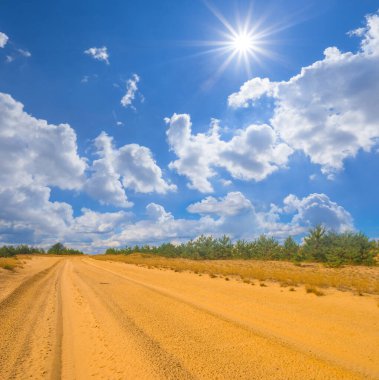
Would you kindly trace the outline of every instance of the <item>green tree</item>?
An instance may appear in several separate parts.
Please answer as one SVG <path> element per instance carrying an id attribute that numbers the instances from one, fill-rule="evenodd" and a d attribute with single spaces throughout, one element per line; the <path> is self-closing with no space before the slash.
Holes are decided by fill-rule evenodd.
<path id="1" fill-rule="evenodd" d="M 297 242 L 290 236 L 286 238 L 286 239 L 283 246 L 283 258 L 287 259 L 291 259 L 297 261 L 298 261 L 299 257 L 299 246 Z"/>
<path id="2" fill-rule="evenodd" d="M 313 259 L 317 261 L 321 261 L 322 262 L 326 260 L 325 239 L 326 230 L 324 226 L 318 225 L 315 227 L 310 229 L 308 236 L 304 237 L 303 251 L 305 258 L 309 259 Z"/>
<path id="3" fill-rule="evenodd" d="M 229 236 L 223 235 L 222 237 L 218 239 L 215 243 L 215 250 L 216 252 L 212 255 L 216 258 L 225 259 L 232 257 L 232 251 L 233 245 L 231 240 Z"/>
<path id="4" fill-rule="evenodd" d="M 58 254 L 63 254 L 66 249 L 66 248 L 62 243 L 58 242 L 49 248 L 48 253 L 51 254 L 55 254 L 60 255 Z"/>

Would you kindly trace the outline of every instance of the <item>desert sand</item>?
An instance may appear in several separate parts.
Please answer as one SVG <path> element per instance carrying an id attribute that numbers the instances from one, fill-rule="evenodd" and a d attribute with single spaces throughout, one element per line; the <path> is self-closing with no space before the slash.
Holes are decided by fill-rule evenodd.
<path id="1" fill-rule="evenodd" d="M 359 297 L 350 292 L 330 290 L 322 297 L 307 293 L 300 287 L 292 292 L 273 283 L 267 283 L 267 287 L 254 286 L 232 279 L 212 278 L 191 273 L 177 273 L 171 270 L 150 269 L 122 263 L 100 261 L 88 258 L 33 257 L 16 273 L 0 272 L 0 379 L 263 379 L 379 379 L 379 302 L 372 296 Z"/>

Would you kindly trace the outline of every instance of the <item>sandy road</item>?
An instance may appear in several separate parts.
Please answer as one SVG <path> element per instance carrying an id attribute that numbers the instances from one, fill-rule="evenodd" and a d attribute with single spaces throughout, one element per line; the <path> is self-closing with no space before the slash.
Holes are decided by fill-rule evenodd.
<path id="1" fill-rule="evenodd" d="M 26 277 L 5 297 L 0 297 L 0 379 L 196 379 L 340 379 L 379 378 L 379 309 L 373 299 L 337 292 L 321 297 L 307 295 L 304 291 L 290 292 L 273 285 L 266 288 L 185 273 L 142 268 L 125 264 L 104 262 L 85 258 L 57 258 L 42 266 L 40 271 Z"/>

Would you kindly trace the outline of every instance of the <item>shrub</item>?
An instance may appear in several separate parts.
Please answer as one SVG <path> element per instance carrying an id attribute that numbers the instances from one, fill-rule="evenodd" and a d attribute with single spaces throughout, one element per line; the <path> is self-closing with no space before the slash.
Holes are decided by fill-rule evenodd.
<path id="1" fill-rule="evenodd" d="M 84 253 L 78 250 L 72 249 L 66 247 L 61 243 L 57 243 L 52 246 L 51 246 L 47 252 L 48 254 L 63 255 L 81 255 Z"/>

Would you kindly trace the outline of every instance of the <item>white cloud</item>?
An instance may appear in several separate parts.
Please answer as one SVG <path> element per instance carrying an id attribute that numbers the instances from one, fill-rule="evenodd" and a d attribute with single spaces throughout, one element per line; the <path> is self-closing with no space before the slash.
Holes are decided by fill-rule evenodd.
<path id="1" fill-rule="evenodd" d="M 140 77 L 136 74 L 133 74 L 131 78 L 127 80 L 126 85 L 126 92 L 124 96 L 122 97 L 121 101 L 121 105 L 124 107 L 130 107 L 134 108 L 132 104 L 135 98 L 135 96 L 138 90 L 138 82 L 140 81 Z"/>
<path id="2" fill-rule="evenodd" d="M 166 211 L 163 206 L 160 205 L 155 203 L 151 203 L 146 206 L 146 213 L 151 220 L 158 222 L 164 222 L 168 221 L 173 220 L 173 217 L 171 213 L 167 212 Z"/>
<path id="3" fill-rule="evenodd" d="M 152 192 L 165 193 L 177 188 L 163 180 L 162 172 L 155 162 L 149 149 L 135 144 L 126 145 L 117 150 L 113 145 L 111 138 L 103 133 L 95 141 L 99 159 L 92 162 L 90 177 L 86 178 L 87 162 L 78 155 L 75 131 L 67 124 L 55 125 L 34 117 L 25 112 L 22 104 L 14 100 L 10 95 L 0 94 L 0 243 L 19 243 L 40 244 L 47 246 L 61 240 L 69 245 L 95 252 L 106 247 L 104 242 L 114 234 L 122 232 L 123 226 L 131 224 L 132 215 L 123 211 L 111 213 L 100 213 L 84 208 L 80 216 L 75 218 L 71 204 L 51 200 L 51 187 L 80 191 L 92 191 L 91 195 L 105 203 L 112 203 L 126 207 L 131 205 L 126 199 L 125 188 L 140 192 Z M 169 220 L 170 216 L 157 206 L 151 204 L 148 209 L 150 223 Z"/>
<path id="4" fill-rule="evenodd" d="M 81 83 L 88 83 L 89 79 L 89 76 L 88 75 L 84 75 L 81 80 Z"/>
<path id="5" fill-rule="evenodd" d="M 264 95 L 271 97 L 275 100 L 274 114 L 270 124 L 283 140 L 294 149 L 303 151 L 313 163 L 321 165 L 322 171 L 332 177 L 334 173 L 342 169 L 344 160 L 349 157 L 354 157 L 361 150 L 370 151 L 379 138 L 379 110 L 377 103 L 379 88 L 379 14 L 367 16 L 366 29 L 353 34 L 362 36 L 361 50 L 356 53 L 341 53 L 335 46 L 325 49 L 325 58 L 302 69 L 300 73 L 286 82 L 268 82 L 267 79 L 255 78 L 245 83 L 237 93 L 230 95 L 228 104 L 232 107 L 244 107 Z"/>
<path id="6" fill-rule="evenodd" d="M 31 183 L 26 186 L 16 186 L 8 187 L 1 184 L 0 189 L 0 221 L 3 226 L 0 229 L 0 241 L 16 243 L 39 243 L 54 236 L 59 236 L 67 227 L 72 221 L 72 209 L 69 204 L 62 202 L 52 202 L 49 200 L 50 196 L 50 189 L 44 186 Z"/>
<path id="7" fill-rule="evenodd" d="M 277 88 L 276 84 L 271 82 L 268 78 L 261 78 L 257 77 L 248 81 L 243 84 L 238 92 L 233 94 L 228 97 L 228 103 L 230 107 L 236 108 L 243 107 L 245 108 L 249 106 L 250 102 L 260 99 L 264 95 L 270 96 L 274 96 Z"/>
<path id="8" fill-rule="evenodd" d="M 0 179 L 0 187 L 6 187 L 13 188 L 19 186 L 27 186 L 33 183 L 42 186 L 56 186 L 62 189 L 78 189 L 82 186 L 86 164 L 85 160 L 78 156 L 75 131 L 68 124 L 50 125 L 45 120 L 37 119 L 25 112 L 22 104 L 16 101 L 9 95 L 0 93 L 0 160 L 1 164 Z"/>
<path id="9" fill-rule="evenodd" d="M 22 104 L 16 101 L 9 95 L 0 93 L 0 206 L 0 240 L 14 242 L 39 242 L 52 236 L 58 236 L 72 221 L 72 208 L 68 203 L 50 201 L 50 187 L 54 186 L 64 189 L 79 190 L 84 182 L 84 174 L 86 167 L 86 162 L 77 153 L 76 135 L 73 129 L 67 124 L 54 125 L 48 124 L 45 120 L 37 119 L 25 112 Z"/>
<path id="10" fill-rule="evenodd" d="M 361 45 L 362 49 L 365 54 L 370 55 L 379 56 L 379 10 L 378 13 L 367 16 L 366 19 L 365 34 L 363 31 L 359 36 L 363 37 Z"/>
<path id="11" fill-rule="evenodd" d="M 316 174 L 312 174 L 309 176 L 309 180 L 313 181 L 317 179 L 317 175 Z"/>
<path id="12" fill-rule="evenodd" d="M 149 193 L 156 192 L 164 195 L 166 192 L 176 190 L 176 186 L 172 184 L 168 184 L 163 178 L 163 173 L 155 161 L 150 150 L 148 148 L 135 144 L 129 144 L 120 148 L 117 153 L 117 165 L 122 178 L 123 187 L 128 188 L 140 193 Z"/>
<path id="13" fill-rule="evenodd" d="M 63 202 L 50 202 L 50 189 L 43 187 L 31 186 L 26 188 L 18 188 L 14 191 L 8 190 L 0 191 L 0 202 L 6 206 L 0 209 L 0 244 L 13 243 L 24 243 L 40 245 L 47 247 L 59 241 L 64 242 L 67 246 L 83 249 L 89 253 L 95 253 L 110 247 L 103 243 L 116 233 L 121 233 L 123 226 L 131 223 L 132 215 L 124 211 L 100 213 L 89 209 L 82 209 L 79 217 L 74 217 L 71 205 Z"/>
<path id="14" fill-rule="evenodd" d="M 233 137 L 228 141 L 222 140 L 219 133 L 218 120 L 213 120 L 207 133 L 192 134 L 190 116 L 186 114 L 174 115 L 170 118 L 164 119 L 169 126 L 167 132 L 168 142 L 172 151 L 177 155 L 178 159 L 169 164 L 170 169 L 176 170 L 179 174 L 184 175 L 190 180 L 189 187 L 204 192 L 212 192 L 213 188 L 209 180 L 216 175 L 215 168 L 219 167 L 227 170 L 234 179 L 249 180 L 261 181 L 278 169 L 285 166 L 292 151 L 286 144 L 280 142 L 276 134 L 269 125 L 251 125 L 243 129 L 236 130 Z"/>
<path id="15" fill-rule="evenodd" d="M 330 200 L 328 195 L 315 193 L 301 199 L 292 194 L 288 195 L 284 200 L 284 212 L 290 213 L 290 214 L 295 212 L 291 222 L 293 225 L 314 226 L 318 224 L 321 224 L 328 228 L 337 232 L 343 232 L 355 229 L 354 228 L 353 223 L 353 219 L 350 213 L 336 203 Z"/>
<path id="16" fill-rule="evenodd" d="M 366 28 L 364 27 L 360 27 L 348 32 L 347 35 L 351 37 L 355 36 L 360 37 L 362 37 L 366 32 Z"/>
<path id="17" fill-rule="evenodd" d="M 97 47 L 93 47 L 88 49 L 84 51 L 84 53 L 91 56 L 96 60 L 102 61 L 106 63 L 107 64 L 109 64 L 109 55 L 107 49 L 108 48 L 104 46 L 99 48 Z"/>
<path id="18" fill-rule="evenodd" d="M 160 205 L 156 204 L 149 204 L 146 208 L 147 218 L 123 226 L 122 231 L 111 236 L 104 243 L 105 246 L 119 247 L 128 244 L 158 243 L 178 238 L 183 239 L 190 239 L 201 234 L 213 230 L 214 219 L 206 217 L 199 220 L 176 219 Z"/>
<path id="19" fill-rule="evenodd" d="M 114 231 L 116 227 L 127 222 L 130 222 L 132 215 L 124 211 L 101 213 L 85 208 L 81 210 L 83 214 L 75 218 L 73 228 L 72 226 L 73 231 L 77 234 L 106 234 Z"/>
<path id="20" fill-rule="evenodd" d="M 220 216 L 231 216 L 235 215 L 240 214 L 242 210 L 248 210 L 252 208 L 251 202 L 240 192 L 230 192 L 224 197 L 217 199 L 211 196 L 207 197 L 201 201 L 190 205 L 187 209 L 190 213 L 205 214 L 214 214 Z"/>
<path id="21" fill-rule="evenodd" d="M 0 33 L 0 48 L 4 48 L 7 43 L 9 39 L 7 35 L 5 33 L 1 32 Z"/>
<path id="22" fill-rule="evenodd" d="M 17 49 L 18 52 L 23 56 L 27 58 L 31 57 L 32 55 L 30 51 L 22 49 Z"/>
<path id="23" fill-rule="evenodd" d="M 220 182 L 223 186 L 228 187 L 226 186 L 231 186 L 233 183 L 231 180 L 221 179 L 220 178 Z"/>
<path id="24" fill-rule="evenodd" d="M 284 199 L 282 207 L 272 204 L 268 210 L 257 210 L 253 203 L 240 192 L 232 192 L 221 198 L 207 197 L 199 202 L 189 205 L 187 210 L 192 213 L 200 214 L 199 220 L 176 218 L 162 206 L 154 203 L 149 204 L 146 208 L 147 219 L 143 219 L 135 222 L 125 223 L 120 231 L 108 237 L 107 241 L 103 242 L 104 246 L 111 246 L 116 247 L 135 244 L 151 243 L 155 244 L 170 241 L 183 241 L 195 238 L 201 234 L 219 236 L 226 234 L 235 239 L 242 239 L 251 240 L 264 233 L 282 240 L 289 236 L 299 236 L 307 232 L 310 227 L 320 223 L 331 229 L 340 232 L 354 229 L 352 217 L 345 209 L 329 199 L 325 194 L 311 194 L 301 199 L 293 195 L 289 195 Z M 290 222 L 284 222 L 282 217 L 290 218 Z"/>
<path id="25" fill-rule="evenodd" d="M 176 190 L 176 186 L 168 183 L 163 178 L 163 173 L 155 161 L 150 150 L 148 148 L 135 144 L 125 145 L 118 149 L 113 146 L 113 139 L 103 131 L 95 140 L 95 145 L 100 159 L 94 160 L 91 168 L 92 174 L 87 181 L 85 188 L 90 195 L 104 204 L 111 204 L 122 207 L 129 207 L 133 204 L 128 202 L 124 189 L 130 189 L 136 192 L 143 193 L 150 193 L 154 192 L 162 194 Z"/>
<path id="26" fill-rule="evenodd" d="M 169 241 L 183 241 L 194 238 L 202 234 L 211 234 L 215 236 L 220 236 L 226 233 L 236 238 L 240 237 L 251 238 L 258 235 L 259 231 L 254 208 L 248 200 L 241 193 L 230 193 L 225 198 L 221 198 L 212 202 L 212 209 L 206 210 L 201 210 L 202 215 L 197 219 L 176 218 L 161 205 L 155 203 L 151 203 L 146 206 L 146 219 L 142 219 L 137 221 L 127 221 L 123 223 L 121 228 L 115 228 L 115 234 L 107 235 L 105 240 L 97 243 L 100 247 L 119 247 L 129 244 L 128 245 L 149 243 L 156 244 Z M 229 212 L 221 212 L 220 210 L 223 205 L 229 208 Z M 234 202 L 240 200 L 243 204 L 238 206 L 232 203 L 234 198 Z M 189 208 L 195 212 L 195 208 L 200 206 L 190 205 Z M 203 200 L 200 204 L 204 205 L 208 200 Z"/>
<path id="27" fill-rule="evenodd" d="M 97 150 L 97 155 L 101 158 L 94 160 L 90 169 L 91 174 L 85 185 L 85 191 L 92 197 L 98 200 L 103 204 L 110 204 L 121 207 L 130 207 L 134 204 L 127 200 L 126 194 L 121 182 L 121 176 L 118 171 L 116 165 L 116 154 L 113 145 L 112 139 L 103 131 L 95 140 L 95 146 Z"/>
<path id="28" fill-rule="evenodd" d="M 80 216 L 75 218 L 71 204 L 51 200 L 51 187 L 57 187 L 61 189 L 87 192 L 96 199 L 104 203 L 127 207 L 133 205 L 127 200 L 125 189 L 146 193 L 155 192 L 163 194 L 175 190 L 176 186 L 164 181 L 161 169 L 157 166 L 149 149 L 135 144 L 126 145 L 118 149 L 114 147 L 112 138 L 103 132 L 95 139 L 95 146 L 99 158 L 93 161 L 89 168 L 86 160 L 78 155 L 75 131 L 67 124 L 55 125 L 34 117 L 25 112 L 22 104 L 16 101 L 9 95 L 0 93 L 0 243 L 23 243 L 48 245 L 60 240 L 73 246 L 93 251 L 105 248 L 104 242 L 115 233 L 121 233 L 124 225 L 131 225 L 132 214 L 122 211 L 107 213 L 100 213 L 84 208 Z M 152 220 L 154 206 L 150 205 L 148 211 Z M 165 220 L 165 215 L 163 210 L 156 219 Z M 156 205 L 156 215 L 160 211 Z"/>

